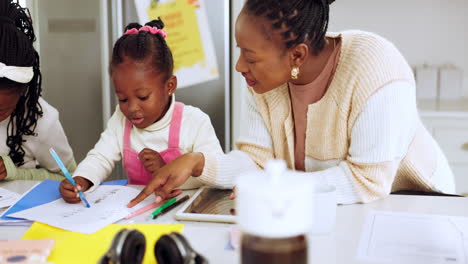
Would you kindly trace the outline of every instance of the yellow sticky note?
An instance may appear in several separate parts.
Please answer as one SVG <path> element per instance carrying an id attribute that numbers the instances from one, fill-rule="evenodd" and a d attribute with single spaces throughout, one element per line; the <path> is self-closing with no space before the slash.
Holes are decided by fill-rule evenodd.
<path id="1" fill-rule="evenodd" d="M 146 249 L 143 263 L 155 263 L 154 248 L 155 243 L 162 235 L 174 232 L 181 232 L 183 229 L 183 225 L 160 225 L 154 224 L 110 225 L 102 229 L 91 235 L 73 232 L 60 229 L 41 223 L 35 222 L 21 239 L 51 239 L 55 240 L 55 245 L 47 261 L 57 264 L 64 263 L 70 264 L 97 263 L 99 259 L 103 256 L 110 246 L 113 238 L 122 228 L 136 229 L 143 233 L 146 239 Z"/>
<path id="2" fill-rule="evenodd" d="M 164 30 L 168 31 L 166 41 L 173 54 L 174 60 L 174 72 L 183 67 L 190 67 L 197 63 L 201 63 L 205 60 L 205 56 L 196 12 L 199 7 L 196 1 L 184 0 L 176 0 L 163 3 L 159 3 L 148 8 L 148 14 L 150 19 L 154 19 L 161 18 L 165 24 Z"/>

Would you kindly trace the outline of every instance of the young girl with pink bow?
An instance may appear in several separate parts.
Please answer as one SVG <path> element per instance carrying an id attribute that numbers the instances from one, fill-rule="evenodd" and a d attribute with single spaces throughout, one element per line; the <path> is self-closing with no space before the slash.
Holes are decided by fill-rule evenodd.
<path id="1" fill-rule="evenodd" d="M 200 153 L 223 153 L 220 145 L 208 116 L 199 109 L 176 101 L 174 95 L 177 85 L 177 78 L 173 74 L 174 64 L 172 54 L 165 40 L 167 34 L 163 29 L 164 23 L 160 19 L 149 22 L 144 26 L 134 23 L 129 24 L 126 28 L 125 34 L 115 43 L 110 68 L 110 72 L 119 104 L 96 145 L 79 165 L 74 174 L 74 178 L 78 186 L 74 187 L 67 181 L 62 181 L 60 189 L 63 198 L 68 202 L 74 203 L 79 202 L 77 190 L 85 191 L 96 187 L 110 174 L 116 162 L 123 159 L 123 166 L 129 180 L 129 184 L 146 185 L 153 177 L 157 177 L 158 170 L 183 154 L 188 153 L 195 155 L 203 155 Z M 208 181 L 204 179 L 192 177 L 180 188 L 195 188 Z M 173 196 L 179 195 L 180 189 L 172 191 Z"/>

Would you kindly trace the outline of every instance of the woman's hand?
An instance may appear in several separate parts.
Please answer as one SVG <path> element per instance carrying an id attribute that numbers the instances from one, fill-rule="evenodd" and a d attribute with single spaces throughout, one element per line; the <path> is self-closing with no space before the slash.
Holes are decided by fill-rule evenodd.
<path id="1" fill-rule="evenodd" d="M 89 180 L 85 178 L 80 176 L 77 176 L 73 178 L 76 182 L 76 186 L 74 186 L 66 179 L 62 180 L 60 184 L 59 189 L 61 195 L 64 200 L 69 203 L 77 203 L 81 201 L 80 197 L 79 199 L 78 191 L 82 191 L 83 192 L 89 189 L 92 185 L 92 184 Z"/>
<path id="2" fill-rule="evenodd" d="M 6 180 L 7 175 L 7 171 L 4 163 L 2 158 L 0 156 L 0 181 L 4 180 L 5 178 Z"/>
<path id="3" fill-rule="evenodd" d="M 152 174 L 153 174 L 162 167 L 166 164 L 165 162 L 159 153 L 159 152 L 153 150 L 148 148 L 144 148 L 139 154 L 138 157 L 143 164 L 146 170 Z"/>
<path id="4" fill-rule="evenodd" d="M 156 197 L 155 202 L 159 202 L 172 196 L 177 192 L 176 188 L 180 186 L 192 176 L 197 177 L 201 175 L 204 165 L 204 157 L 202 153 L 189 153 L 182 155 L 160 169 L 153 175 L 153 178 L 149 184 L 127 205 L 130 208 L 137 204 L 153 193 L 155 193 Z"/>
<path id="5" fill-rule="evenodd" d="M 234 200 L 236 196 L 236 191 L 235 187 L 234 187 L 230 195 L 229 199 Z"/>

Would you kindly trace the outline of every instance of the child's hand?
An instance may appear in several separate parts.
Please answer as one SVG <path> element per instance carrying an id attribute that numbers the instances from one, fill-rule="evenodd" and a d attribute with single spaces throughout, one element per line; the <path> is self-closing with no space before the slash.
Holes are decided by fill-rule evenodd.
<path id="1" fill-rule="evenodd" d="M 157 170 L 164 166 L 166 164 L 165 162 L 158 152 L 148 148 L 144 148 L 139 154 L 138 157 L 143 164 L 146 170 L 151 173 L 153 174 L 157 172 Z"/>
<path id="2" fill-rule="evenodd" d="M 197 177 L 201 175 L 204 165 L 204 157 L 202 153 L 187 153 L 177 158 L 157 171 L 150 183 L 141 191 L 139 195 L 132 200 L 127 206 L 130 208 L 137 204 L 153 193 L 156 195 L 155 201 L 158 202 L 173 196 L 175 193 L 174 189 L 181 185 L 191 176 Z"/>
<path id="3" fill-rule="evenodd" d="M 0 156 L 0 181 L 4 180 L 7 176 L 7 171 L 2 158 Z"/>
<path id="4" fill-rule="evenodd" d="M 71 203 L 77 203 L 81 201 L 78 194 L 78 190 L 85 191 L 89 189 L 92 185 L 92 184 L 88 179 L 78 176 L 73 178 L 77 184 L 78 185 L 74 186 L 66 179 L 65 179 L 61 181 L 59 189 L 62 197 L 66 202 Z"/>

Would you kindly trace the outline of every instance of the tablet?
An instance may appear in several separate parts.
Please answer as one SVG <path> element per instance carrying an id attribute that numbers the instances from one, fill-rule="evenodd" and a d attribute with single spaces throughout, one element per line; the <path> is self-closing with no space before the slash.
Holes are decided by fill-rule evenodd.
<path id="1" fill-rule="evenodd" d="M 199 189 L 183 207 L 176 213 L 175 218 L 178 220 L 201 221 L 214 222 L 235 223 L 235 217 L 234 212 L 235 204 L 234 200 L 229 199 L 232 190 L 228 189 L 218 189 L 206 186 Z"/>

